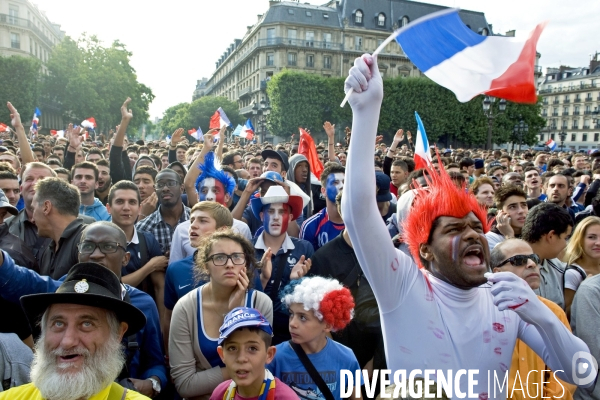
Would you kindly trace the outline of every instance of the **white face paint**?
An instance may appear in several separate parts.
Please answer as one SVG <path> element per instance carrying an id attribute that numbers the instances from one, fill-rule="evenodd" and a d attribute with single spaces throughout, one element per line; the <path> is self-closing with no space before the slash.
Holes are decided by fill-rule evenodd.
<path id="1" fill-rule="evenodd" d="M 199 195 L 201 201 L 215 201 L 223 204 L 223 183 L 219 182 L 214 178 L 205 178 L 202 182 Z"/>
<path id="2" fill-rule="evenodd" d="M 279 236 L 287 231 L 290 215 L 290 210 L 288 205 L 283 203 L 274 203 L 263 207 L 263 226 L 266 232 L 272 236 Z"/>
<path id="3" fill-rule="evenodd" d="M 335 199 L 340 190 L 342 190 L 344 185 L 345 175 L 344 173 L 339 172 L 337 173 L 333 173 L 329 175 L 326 184 L 326 191 L 327 197 L 331 202 L 335 202 Z"/>

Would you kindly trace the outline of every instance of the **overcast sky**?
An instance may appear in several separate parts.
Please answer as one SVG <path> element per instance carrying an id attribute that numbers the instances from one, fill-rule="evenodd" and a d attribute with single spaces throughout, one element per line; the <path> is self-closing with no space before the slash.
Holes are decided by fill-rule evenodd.
<path id="1" fill-rule="evenodd" d="M 108 46 L 115 38 L 124 43 L 133 54 L 131 62 L 137 72 L 139 81 L 151 87 L 156 97 L 150 108 L 150 118 L 161 117 L 165 109 L 181 102 L 190 102 L 197 79 L 210 76 L 214 70 L 215 62 L 235 38 L 242 38 L 247 26 L 252 25 L 257 21 L 257 15 L 264 13 L 268 6 L 268 0 L 170 0 L 159 2 L 116 0 L 32 0 L 54 23 L 58 23 L 69 36 L 77 38 L 84 32 L 97 35 Z M 556 67 L 560 65 L 588 66 L 590 54 L 600 51 L 600 46 L 594 33 L 597 29 L 597 19 L 600 14 L 600 0 L 585 0 L 574 3 L 557 0 L 432 0 L 423 2 L 484 12 L 488 22 L 493 25 L 494 32 L 501 33 L 515 29 L 519 38 L 527 35 L 537 23 L 546 20 L 550 22 L 539 41 L 537 50 L 543 55 L 539 63 L 544 67 Z M 301 0 L 315 4 L 322 4 L 327 1 Z"/>

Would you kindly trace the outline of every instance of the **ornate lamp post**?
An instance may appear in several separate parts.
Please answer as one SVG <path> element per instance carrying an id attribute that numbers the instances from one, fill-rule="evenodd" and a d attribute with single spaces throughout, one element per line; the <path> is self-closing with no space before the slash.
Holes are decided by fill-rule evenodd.
<path id="1" fill-rule="evenodd" d="M 498 107 L 498 111 L 495 113 L 492 107 L 496 100 L 496 98 L 492 96 L 486 96 L 482 103 L 484 115 L 488 118 L 488 130 L 486 147 L 487 151 L 492 149 L 492 135 L 493 119 L 499 114 L 503 113 L 506 109 L 506 99 L 500 99 Z"/>
<path id="2" fill-rule="evenodd" d="M 519 123 L 514 125 L 513 133 L 514 132 L 516 137 L 518 137 L 519 141 L 519 145 L 518 150 L 521 151 L 521 148 L 523 140 L 523 136 L 527 134 L 528 132 L 528 125 L 524 123 L 524 120 L 523 120 L 521 115 L 519 115 Z"/>
<path id="3" fill-rule="evenodd" d="M 256 101 L 252 109 L 252 113 L 255 118 L 255 124 L 257 128 L 257 133 L 260 133 L 261 143 L 265 143 L 265 137 L 267 132 L 266 125 L 266 121 L 267 117 L 270 113 L 271 109 L 270 102 L 263 98 L 257 105 Z"/>
<path id="4" fill-rule="evenodd" d="M 567 134 L 564 130 L 559 133 L 559 136 L 561 140 L 561 149 L 560 147 L 559 151 L 564 151 L 564 142 L 566 138 Z"/>

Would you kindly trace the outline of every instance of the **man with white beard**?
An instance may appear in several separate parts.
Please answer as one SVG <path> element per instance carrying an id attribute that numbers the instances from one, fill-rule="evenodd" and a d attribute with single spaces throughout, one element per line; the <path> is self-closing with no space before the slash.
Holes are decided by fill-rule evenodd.
<path id="1" fill-rule="evenodd" d="M 90 400 L 101 399 L 149 399 L 143 395 L 126 389 L 114 382 L 125 364 L 125 356 L 121 343 L 122 336 L 134 334 L 146 324 L 146 318 L 141 311 L 123 299 L 123 292 L 119 279 L 112 271 L 96 263 L 79 263 L 71 268 L 64 282 L 55 292 L 29 295 L 21 297 L 21 304 L 32 327 L 39 323 L 41 334 L 36 344 L 34 358 L 31 370 L 31 383 L 13 388 L 0 394 L 0 399 Z"/>

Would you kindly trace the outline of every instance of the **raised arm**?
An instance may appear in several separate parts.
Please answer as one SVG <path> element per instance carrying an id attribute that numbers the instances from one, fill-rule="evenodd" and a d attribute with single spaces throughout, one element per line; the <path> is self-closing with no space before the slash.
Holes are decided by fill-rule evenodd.
<path id="1" fill-rule="evenodd" d="M 328 157 L 329 161 L 334 162 L 340 162 L 336 155 L 335 150 L 335 125 L 330 123 L 329 121 L 326 121 L 323 126 L 328 138 Z"/>
<path id="2" fill-rule="evenodd" d="M 394 306 L 394 299 L 386 293 L 398 293 L 398 283 L 402 282 L 408 270 L 419 273 L 415 268 L 408 268 L 412 264 L 412 259 L 395 249 L 377 207 L 375 195 L 376 191 L 374 166 L 371 157 L 365 157 L 365 149 L 371 149 L 375 142 L 379 116 L 383 95 L 383 83 L 375 59 L 368 54 L 356 59 L 345 84 L 346 91 L 351 88 L 355 91 L 349 99 L 353 112 L 353 124 L 346 170 L 346 178 L 342 200 L 342 210 L 344 222 L 360 264 L 376 294 L 384 295 L 390 302 L 386 304 L 380 304 L 381 312 Z"/>
<path id="3" fill-rule="evenodd" d="M 62 282 L 54 280 L 47 276 L 42 276 L 35 272 L 27 268 L 15 264 L 13 259 L 6 253 L 0 250 L 0 294 L 5 300 L 19 304 L 19 297 L 30 294 L 55 292 Z"/>
<path id="4" fill-rule="evenodd" d="M 11 124 L 15 130 L 15 136 L 17 137 L 22 160 L 22 164 L 23 170 L 27 163 L 31 162 L 36 161 L 36 159 L 28 140 L 21 120 L 20 115 L 14 106 L 8 101 L 7 106 L 10 112 Z"/>
<path id="5" fill-rule="evenodd" d="M 196 192 L 195 185 L 197 179 L 200 175 L 199 165 L 204 163 L 205 157 L 213 148 L 213 134 L 217 129 L 210 129 L 204 136 L 204 143 L 201 152 L 192 164 L 188 171 L 184 180 L 184 184 L 188 199 L 188 205 L 190 208 L 198 202 L 198 196 Z"/>
<path id="6" fill-rule="evenodd" d="M 222 126 L 220 130 L 219 140 L 218 143 L 216 151 L 215 149 L 215 154 L 216 158 L 220 161 L 222 160 L 223 150 L 223 146 L 225 139 L 225 134 L 227 127 L 228 126 Z"/>
<path id="7" fill-rule="evenodd" d="M 120 124 L 117 129 L 117 133 L 115 134 L 109 155 L 110 165 L 110 173 L 113 184 L 121 180 L 132 180 L 132 176 L 131 173 L 127 174 L 127 169 L 125 166 L 123 159 L 124 142 L 127 127 L 133 116 L 131 110 L 127 108 L 131 100 L 130 98 L 127 98 L 121 107 L 121 114 L 122 118 Z M 129 166 L 129 162 L 127 160 L 127 166 Z"/>

